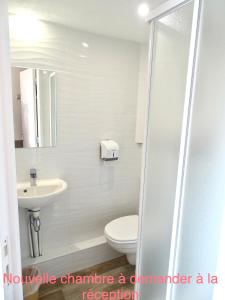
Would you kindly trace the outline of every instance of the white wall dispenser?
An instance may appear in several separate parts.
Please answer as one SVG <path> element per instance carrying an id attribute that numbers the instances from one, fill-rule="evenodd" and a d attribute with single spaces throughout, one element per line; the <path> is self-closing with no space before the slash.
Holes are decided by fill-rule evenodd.
<path id="1" fill-rule="evenodd" d="M 103 140 L 105 141 L 101 141 L 100 146 L 100 155 L 101 159 L 107 161 L 118 160 L 119 156 L 119 146 L 115 141 L 111 140 Z"/>

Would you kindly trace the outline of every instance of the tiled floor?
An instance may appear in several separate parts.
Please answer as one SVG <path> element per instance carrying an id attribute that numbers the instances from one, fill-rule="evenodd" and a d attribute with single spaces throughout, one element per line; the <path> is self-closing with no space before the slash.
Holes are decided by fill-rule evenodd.
<path id="1" fill-rule="evenodd" d="M 134 266 L 129 265 L 127 261 L 125 256 L 115 259 L 75 273 L 71 275 L 78 276 L 93 275 L 110 276 L 108 275 L 114 276 L 115 283 L 111 284 L 100 284 L 96 285 L 90 284 L 74 285 L 76 284 L 66 285 L 62 285 L 59 280 L 55 286 L 49 285 L 42 285 L 40 289 L 40 300 L 82 300 L 82 292 L 86 292 L 90 290 L 94 292 L 99 291 L 111 292 L 112 291 L 118 292 L 118 290 L 127 291 L 133 291 L 134 287 L 131 283 L 130 285 L 128 278 L 134 274 L 135 270 Z M 126 277 L 126 284 L 118 284 L 118 278 L 121 273 Z M 118 300 L 123 299 L 118 296 Z"/>

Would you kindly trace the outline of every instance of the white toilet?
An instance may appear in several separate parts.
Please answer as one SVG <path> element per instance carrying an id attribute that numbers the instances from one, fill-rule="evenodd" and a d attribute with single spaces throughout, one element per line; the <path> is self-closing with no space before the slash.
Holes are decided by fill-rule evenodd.
<path id="1" fill-rule="evenodd" d="M 135 265 L 136 263 L 137 238 L 138 234 L 138 215 L 129 215 L 131 216 L 127 216 L 121 217 L 112 221 L 105 226 L 104 234 L 107 241 L 110 246 L 119 252 L 122 253 L 126 254 L 128 261 L 131 265 Z"/>

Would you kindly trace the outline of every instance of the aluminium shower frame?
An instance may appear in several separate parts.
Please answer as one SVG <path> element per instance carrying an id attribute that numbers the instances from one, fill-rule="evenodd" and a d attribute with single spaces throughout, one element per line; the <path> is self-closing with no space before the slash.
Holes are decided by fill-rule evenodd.
<path id="1" fill-rule="evenodd" d="M 201 25 L 203 0 L 169 0 L 151 12 L 147 20 L 150 26 L 148 66 L 148 76 L 149 80 L 148 87 L 148 99 L 146 109 L 144 142 L 142 164 L 142 176 L 140 193 L 139 220 L 139 239 L 137 253 L 137 264 L 136 275 L 140 276 L 141 264 L 142 235 L 143 221 L 143 214 L 144 204 L 147 199 L 145 199 L 146 180 L 146 170 L 147 158 L 149 133 L 148 126 L 150 121 L 151 99 L 151 88 L 153 57 L 155 38 L 155 22 L 163 17 L 168 15 L 185 5 L 189 3 L 194 3 L 189 53 L 187 73 L 183 115 L 178 167 L 176 183 L 176 188 L 173 220 L 169 262 L 168 275 L 172 275 L 176 273 L 178 261 L 180 236 L 181 232 L 185 184 L 187 165 L 188 151 L 190 139 L 190 131 L 194 98 L 194 94 L 196 78 L 197 65 L 199 48 L 200 30 Z M 174 289 L 171 285 L 167 285 L 165 300 L 170 300 L 174 299 Z M 136 284 L 135 289 L 140 295 L 140 284 Z"/>

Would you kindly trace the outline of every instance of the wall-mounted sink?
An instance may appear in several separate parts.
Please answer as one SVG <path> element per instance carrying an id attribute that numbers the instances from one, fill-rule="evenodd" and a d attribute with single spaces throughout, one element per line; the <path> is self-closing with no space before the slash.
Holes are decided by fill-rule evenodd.
<path id="1" fill-rule="evenodd" d="M 35 186 L 31 186 L 30 182 L 19 183 L 17 186 L 17 194 L 19 207 L 25 208 L 31 210 L 37 210 L 52 203 L 56 201 L 57 198 L 55 197 L 63 192 L 67 189 L 67 183 L 64 181 L 60 179 L 50 179 L 46 180 L 37 180 L 37 185 Z"/>

